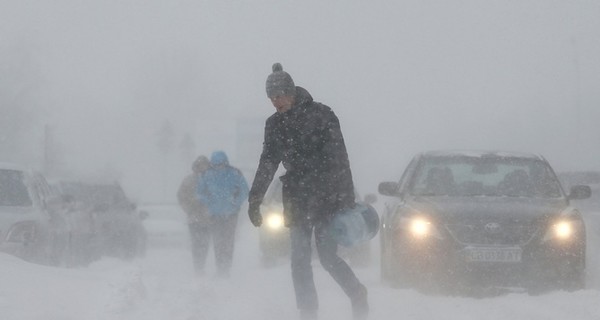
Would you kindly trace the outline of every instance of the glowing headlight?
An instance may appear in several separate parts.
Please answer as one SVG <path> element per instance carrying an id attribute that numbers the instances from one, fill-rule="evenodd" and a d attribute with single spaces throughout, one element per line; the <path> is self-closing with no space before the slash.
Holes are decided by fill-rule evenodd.
<path id="1" fill-rule="evenodd" d="M 282 228 L 284 225 L 284 220 L 282 215 L 278 213 L 272 213 L 274 214 L 269 214 L 266 219 L 266 226 L 270 229 L 274 229 L 274 230 Z"/>
<path id="2" fill-rule="evenodd" d="M 576 220 L 560 220 L 550 226 L 550 229 L 548 230 L 543 238 L 543 241 L 546 241 L 550 239 L 556 239 L 564 241 L 569 240 L 575 237 L 578 230 L 581 226 L 581 222 Z"/>
<path id="3" fill-rule="evenodd" d="M 412 235 L 419 238 L 423 238 L 428 236 L 431 235 L 432 230 L 432 226 L 430 222 L 424 219 L 416 218 L 418 219 L 415 219 L 410 222 L 409 229 Z"/>
<path id="4" fill-rule="evenodd" d="M 434 237 L 439 239 L 443 238 L 436 227 L 431 221 L 426 218 L 414 216 L 409 218 L 401 218 L 400 223 L 400 227 L 406 230 L 409 236 L 413 238 L 420 239 L 424 239 Z"/>
<path id="5" fill-rule="evenodd" d="M 567 239 L 571 237 L 573 233 L 573 228 L 570 222 L 566 221 L 562 221 L 552 226 L 553 232 L 556 237 L 560 239 Z"/>

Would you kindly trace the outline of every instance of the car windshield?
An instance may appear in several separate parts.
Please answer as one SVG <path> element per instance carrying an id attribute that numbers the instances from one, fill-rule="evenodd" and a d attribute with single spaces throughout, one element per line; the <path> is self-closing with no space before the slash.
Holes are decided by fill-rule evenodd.
<path id="1" fill-rule="evenodd" d="M 537 159 L 513 157 L 489 156 L 476 157 L 464 156 L 437 156 L 435 157 L 425 157 L 417 168 L 411 182 L 410 193 L 414 195 L 429 196 L 496 196 L 519 197 L 554 198 L 562 196 L 561 188 L 555 175 L 545 162 Z"/>
<path id="2" fill-rule="evenodd" d="M 92 191 L 92 200 L 94 204 L 108 204 L 109 208 L 119 208 L 128 207 L 130 204 L 124 192 L 119 185 L 97 185 L 91 187 Z"/>
<path id="3" fill-rule="evenodd" d="M 32 206 L 33 204 L 27 188 L 24 182 L 24 176 L 23 171 L 0 169 L 0 206 L 20 206 L 25 207 Z"/>
<path id="4" fill-rule="evenodd" d="M 91 185 L 80 183 L 63 183 L 61 186 L 63 193 L 71 195 L 77 200 L 91 206 L 103 205 L 108 209 L 111 208 L 123 208 L 128 207 L 130 203 L 121 187 L 118 185 Z"/>

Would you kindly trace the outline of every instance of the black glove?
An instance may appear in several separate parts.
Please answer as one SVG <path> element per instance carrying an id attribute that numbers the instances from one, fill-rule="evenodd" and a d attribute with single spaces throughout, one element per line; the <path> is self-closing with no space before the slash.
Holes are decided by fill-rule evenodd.
<path id="1" fill-rule="evenodd" d="M 256 227 L 260 227 L 262 223 L 262 216 L 260 212 L 260 205 L 258 204 L 250 204 L 249 206 L 248 213 L 251 223 Z"/>

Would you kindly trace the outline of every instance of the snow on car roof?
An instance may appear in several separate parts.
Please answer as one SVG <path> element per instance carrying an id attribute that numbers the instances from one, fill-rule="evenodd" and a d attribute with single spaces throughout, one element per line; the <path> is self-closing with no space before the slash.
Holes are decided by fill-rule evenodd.
<path id="1" fill-rule="evenodd" d="M 504 151 L 498 151 L 476 150 L 432 150 L 430 151 L 426 151 L 421 154 L 424 156 L 432 156 L 436 157 L 447 156 L 445 157 L 452 156 L 481 157 L 488 157 L 492 156 L 499 157 L 514 157 L 521 158 L 538 159 L 542 161 L 543 157 L 539 155 L 531 153 L 520 152 Z"/>
<path id="2" fill-rule="evenodd" d="M 10 170 L 14 170 L 27 172 L 31 172 L 33 170 L 32 169 L 26 166 L 14 163 L 4 162 L 0 162 L 0 169 Z"/>

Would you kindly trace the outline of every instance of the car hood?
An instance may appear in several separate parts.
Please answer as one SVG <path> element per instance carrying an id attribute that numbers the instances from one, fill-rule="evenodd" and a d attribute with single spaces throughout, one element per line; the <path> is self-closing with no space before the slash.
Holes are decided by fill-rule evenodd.
<path id="1" fill-rule="evenodd" d="M 409 207 L 430 216 L 435 219 L 443 223 L 456 223 L 462 221 L 492 220 L 531 221 L 548 218 L 559 214 L 565 210 L 568 206 L 568 202 L 563 198 L 533 198 L 511 197 L 491 197 L 487 196 L 475 197 L 456 197 L 438 196 L 436 197 L 415 197 L 407 201 Z"/>
<path id="2" fill-rule="evenodd" d="M 38 218 L 38 219 L 43 216 L 41 212 L 34 207 L 22 207 L 4 206 L 0 206 L 0 221 L 6 220 L 11 221 L 30 220 Z"/>

